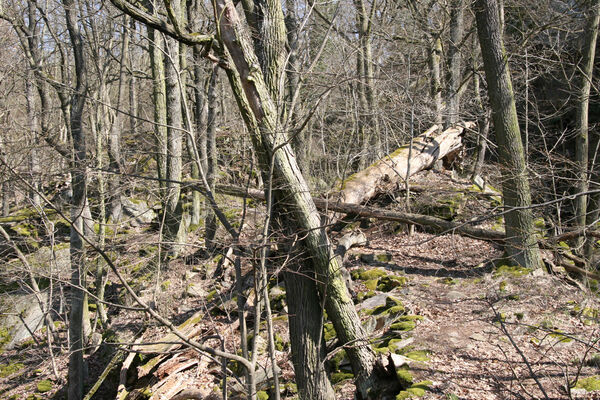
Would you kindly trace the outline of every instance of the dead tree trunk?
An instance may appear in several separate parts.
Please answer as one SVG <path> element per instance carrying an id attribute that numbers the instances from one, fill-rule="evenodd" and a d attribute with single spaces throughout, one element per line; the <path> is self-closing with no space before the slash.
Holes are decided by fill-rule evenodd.
<path id="1" fill-rule="evenodd" d="M 418 172 L 431 166 L 438 160 L 458 149 L 462 146 L 462 137 L 464 130 L 474 127 L 474 123 L 468 122 L 461 126 L 451 127 L 435 137 L 438 128 L 436 124 L 423 134 L 412 141 L 412 148 L 408 145 L 404 146 L 365 169 L 351 176 L 344 181 L 337 196 L 342 202 L 352 204 L 360 204 L 370 199 L 378 193 L 386 189 L 393 189 L 402 181 Z"/>

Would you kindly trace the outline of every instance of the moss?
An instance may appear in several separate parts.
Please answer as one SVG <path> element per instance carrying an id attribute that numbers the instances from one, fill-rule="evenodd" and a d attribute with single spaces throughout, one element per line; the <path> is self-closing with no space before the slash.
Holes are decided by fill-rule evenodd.
<path id="1" fill-rule="evenodd" d="M 559 343 L 560 342 L 563 343 L 567 343 L 572 341 L 572 339 L 566 336 L 561 334 L 560 331 L 552 333 L 548 336 L 552 337 L 557 338 Z"/>
<path id="2" fill-rule="evenodd" d="M 505 281 L 501 281 L 499 284 L 499 291 L 505 291 L 507 286 L 507 282 Z"/>
<path id="3" fill-rule="evenodd" d="M 47 380 L 43 380 L 37 383 L 37 391 L 41 393 L 44 393 L 49 391 L 52 390 L 53 384 L 51 381 L 46 379 Z"/>
<path id="4" fill-rule="evenodd" d="M 13 374 L 19 371 L 25 367 L 24 364 L 20 363 L 11 363 L 4 365 L 0 365 L 0 378 L 4 378 Z"/>
<path id="5" fill-rule="evenodd" d="M 357 301 L 360 302 L 361 302 L 376 295 L 375 291 L 374 290 L 370 290 L 366 292 L 359 292 L 357 295 Z"/>
<path id="6" fill-rule="evenodd" d="M 374 256 L 375 261 L 383 263 L 390 262 L 392 261 L 392 255 L 388 253 L 381 253 L 383 254 L 378 254 Z"/>
<path id="7" fill-rule="evenodd" d="M 524 317 L 524 313 L 520 312 L 516 312 L 515 315 L 515 316 L 519 321 L 523 319 Z"/>
<path id="8" fill-rule="evenodd" d="M 268 400 L 269 398 L 269 397 L 266 391 L 258 391 L 257 394 L 257 399 L 260 400 Z"/>
<path id="9" fill-rule="evenodd" d="M 580 389 L 584 389 L 589 392 L 596 391 L 600 390 L 600 377 L 599 375 L 595 375 L 587 378 L 578 379 L 574 387 L 575 388 Z"/>
<path id="10" fill-rule="evenodd" d="M 369 270 L 364 270 L 360 269 L 356 271 L 355 272 L 358 279 L 365 281 L 382 278 L 388 275 L 384 270 L 378 268 L 374 268 Z"/>
<path id="11" fill-rule="evenodd" d="M 331 373 L 330 379 L 332 383 L 332 384 L 336 384 L 345 380 L 354 378 L 354 376 L 352 373 L 344 372 L 337 372 L 332 374 Z"/>
<path id="12" fill-rule="evenodd" d="M 370 291 L 372 291 L 376 289 L 378 284 L 378 279 L 373 279 L 366 281 L 364 284 L 366 288 Z"/>
<path id="13" fill-rule="evenodd" d="M 513 266 L 504 264 L 497 267 L 494 273 L 495 277 L 501 276 L 505 276 L 520 277 L 531 273 L 532 269 L 519 266 Z"/>
<path id="14" fill-rule="evenodd" d="M 397 400 L 402 399 L 407 399 L 417 397 L 422 397 L 432 384 L 432 381 L 422 381 L 412 385 L 405 390 L 400 392 L 396 397 Z"/>
<path id="15" fill-rule="evenodd" d="M 516 301 L 520 300 L 520 295 L 518 294 L 514 294 L 514 293 L 507 296 L 508 300 Z"/>
<path id="16" fill-rule="evenodd" d="M 380 278 L 378 284 L 377 289 L 384 292 L 388 292 L 392 290 L 397 287 L 403 286 L 406 283 L 407 279 L 406 277 L 402 277 L 391 275 Z"/>
<path id="17" fill-rule="evenodd" d="M 419 361 L 424 362 L 429 361 L 429 357 L 430 351 L 428 350 L 413 350 L 415 351 L 410 351 L 403 354 L 404 356 L 416 361 Z"/>
<path id="18" fill-rule="evenodd" d="M 288 382 L 284 384 L 284 391 L 287 392 L 288 396 L 290 394 L 296 394 L 298 393 L 298 389 L 296 384 L 291 382 Z"/>
<path id="19" fill-rule="evenodd" d="M 7 328 L 0 328 L 0 350 L 2 350 L 4 346 L 12 340 L 12 336 Z"/>
<path id="20" fill-rule="evenodd" d="M 396 375 L 399 382 L 403 388 L 409 387 L 412 383 L 413 381 L 413 377 L 408 368 L 404 367 L 396 369 Z"/>
<path id="21" fill-rule="evenodd" d="M 341 362 L 343 361 L 346 356 L 346 351 L 342 349 L 338 351 L 335 354 L 329 361 L 332 371 L 339 371 Z"/>
<path id="22" fill-rule="evenodd" d="M 210 291 L 207 296 L 206 299 L 207 302 L 209 302 L 213 300 L 217 294 L 218 293 L 216 289 Z"/>
<path id="23" fill-rule="evenodd" d="M 282 336 L 277 333 L 276 332 L 274 336 L 275 346 L 276 350 L 281 351 L 283 351 L 288 347 L 289 343 L 288 343 L 284 340 Z"/>
<path id="24" fill-rule="evenodd" d="M 392 324 L 390 327 L 391 330 L 400 331 L 409 331 L 415 329 L 416 325 L 417 324 L 413 321 L 402 321 Z"/>
<path id="25" fill-rule="evenodd" d="M 336 337 L 336 333 L 332 323 L 325 323 L 323 329 L 324 327 L 324 337 L 325 341 L 328 341 Z"/>
<path id="26" fill-rule="evenodd" d="M 449 278 L 451 277 L 447 277 L 442 279 L 441 278 L 441 282 L 447 285 L 456 285 L 459 281 L 457 279 Z"/>
<path id="27" fill-rule="evenodd" d="M 160 286 L 162 291 L 167 291 L 169 288 L 171 284 L 170 280 L 165 280 L 167 281 L 162 282 Z"/>

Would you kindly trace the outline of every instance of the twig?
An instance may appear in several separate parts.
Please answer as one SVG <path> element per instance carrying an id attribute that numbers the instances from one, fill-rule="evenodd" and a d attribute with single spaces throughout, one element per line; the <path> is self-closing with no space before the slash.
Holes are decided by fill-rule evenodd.
<path id="1" fill-rule="evenodd" d="M 517 352 L 527 367 L 532 377 L 543 394 L 545 399 L 549 400 L 548 396 L 532 367 L 527 358 L 519 347 L 514 340 L 506 328 L 505 324 L 502 318 L 495 308 L 493 304 L 489 303 L 491 308 L 494 313 L 495 317 L 499 322 L 501 329 Z"/>

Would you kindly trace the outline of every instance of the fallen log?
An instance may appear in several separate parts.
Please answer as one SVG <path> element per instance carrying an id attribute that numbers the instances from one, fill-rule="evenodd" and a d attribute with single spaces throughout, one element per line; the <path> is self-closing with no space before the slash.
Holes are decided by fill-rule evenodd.
<path id="1" fill-rule="evenodd" d="M 438 126 L 434 125 L 421 135 L 413 139 L 412 144 L 405 145 L 374 163 L 369 167 L 352 175 L 343 181 L 340 189 L 332 198 L 348 204 L 361 204 L 370 199 L 380 192 L 388 190 L 393 190 L 402 182 L 416 173 L 430 167 L 437 161 L 459 149 L 462 145 L 462 136 L 465 129 L 473 128 L 476 124 L 472 122 L 466 122 L 461 125 L 452 127 L 437 135 Z"/>
<path id="2" fill-rule="evenodd" d="M 425 215 L 403 212 L 394 211 L 373 207 L 354 204 L 343 203 L 319 198 L 313 198 L 315 204 L 318 209 L 325 213 L 332 212 L 351 214 L 358 217 L 369 218 L 399 222 L 429 227 L 440 232 L 451 232 L 477 239 L 496 242 L 503 242 L 505 237 L 505 232 L 475 227 L 467 223 L 459 223 Z M 264 201 L 265 197 L 263 191 L 251 188 L 247 189 L 235 186 L 218 185 L 216 189 L 217 192 L 233 196 L 251 198 Z"/>

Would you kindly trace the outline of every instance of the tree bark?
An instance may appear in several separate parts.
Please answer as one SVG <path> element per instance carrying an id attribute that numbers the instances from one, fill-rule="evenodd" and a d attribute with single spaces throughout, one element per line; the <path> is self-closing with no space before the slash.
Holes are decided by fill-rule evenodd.
<path id="1" fill-rule="evenodd" d="M 520 207 L 505 214 L 505 227 L 508 245 L 507 250 L 509 256 L 519 265 L 535 269 L 543 266 L 534 232 L 533 217 L 531 210 L 527 208 L 531 205 L 531 198 L 527 172 L 508 64 L 503 44 L 499 10 L 497 0 L 477 0 L 474 5 L 479 39 L 485 71 L 497 142 L 499 146 L 500 159 L 502 166 L 504 203 L 507 208 Z"/>
<path id="2" fill-rule="evenodd" d="M 128 22 L 128 16 L 123 16 L 123 27 L 121 35 L 121 56 L 119 70 L 119 77 L 117 93 L 117 97 L 114 114 L 114 119 L 110 130 L 108 143 L 109 169 L 113 172 L 109 179 L 109 199 L 110 209 L 109 218 L 114 223 L 118 223 L 122 216 L 121 185 L 121 171 L 122 167 L 121 142 L 121 136 L 123 128 L 123 112 L 122 108 L 124 105 L 126 89 L 126 66 L 129 56 L 129 41 L 130 35 L 127 28 Z"/>
<path id="3" fill-rule="evenodd" d="M 589 164 L 588 160 L 589 148 L 589 125 L 588 121 L 589 111 L 589 99 L 593 73 L 597 37 L 600 20 L 600 1 L 594 0 L 590 3 L 589 15 L 586 25 L 583 48 L 583 55 L 581 63 L 578 67 L 580 82 L 578 97 L 577 114 L 577 135 L 576 140 L 575 153 L 577 168 L 577 192 L 584 193 L 589 190 Z M 586 217 L 588 210 L 588 195 L 580 195 L 575 199 L 576 221 L 576 229 L 584 229 L 586 225 Z M 578 239 L 578 248 L 584 244 L 584 238 Z"/>
<path id="4" fill-rule="evenodd" d="M 340 272 L 342 263 L 333 255 L 332 248 L 310 194 L 309 189 L 299 169 L 287 138 L 277 130 L 277 111 L 264 82 L 258 61 L 248 40 L 245 36 L 242 25 L 231 0 L 219 0 L 214 3 L 220 35 L 219 39 L 231 56 L 235 69 L 227 69 L 228 76 L 242 114 L 252 137 L 263 171 L 273 161 L 275 200 L 292 213 L 295 227 L 303 238 L 302 242 L 315 267 L 320 289 L 325 301 L 326 309 L 341 342 L 348 345 L 347 353 L 353 367 L 359 395 L 366 399 L 369 389 L 380 384 L 382 380 L 380 370 L 376 368 L 376 358 L 366 338 L 362 326 Z"/>
<path id="5" fill-rule="evenodd" d="M 460 88 L 462 76 L 462 57 L 460 49 L 460 45 L 464 34 L 464 0 L 453 0 L 450 5 L 451 9 L 450 14 L 450 40 L 448 52 L 448 63 L 449 67 L 448 82 L 448 110 L 445 127 L 447 128 L 457 123 L 460 119 Z"/>
<path id="6" fill-rule="evenodd" d="M 215 184 L 218 166 L 217 161 L 216 130 L 217 104 L 217 95 L 216 90 L 218 83 L 218 66 L 213 66 L 209 80 L 207 101 L 208 103 L 208 109 L 206 133 L 206 138 L 207 174 L 206 176 L 208 185 L 213 189 Z M 205 223 L 205 246 L 208 252 L 213 252 L 216 247 L 215 238 L 217 227 L 217 218 L 211 208 L 206 210 Z"/>
<path id="7" fill-rule="evenodd" d="M 73 150 L 73 159 L 71 165 L 73 195 L 71 205 L 71 216 L 72 222 L 70 240 L 71 272 L 71 287 L 69 323 L 70 352 L 68 370 L 68 400 L 77 400 L 83 398 L 84 370 L 83 350 L 84 342 L 83 322 L 84 312 L 85 269 L 85 248 L 82 238 L 78 232 L 84 232 L 83 212 L 86 204 L 87 180 L 85 134 L 82 124 L 82 117 L 86 99 L 86 66 L 83 39 L 78 26 L 77 9 L 73 0 L 63 0 L 66 22 L 75 61 L 75 77 L 76 85 L 73 91 L 69 124 L 72 138 Z"/>

